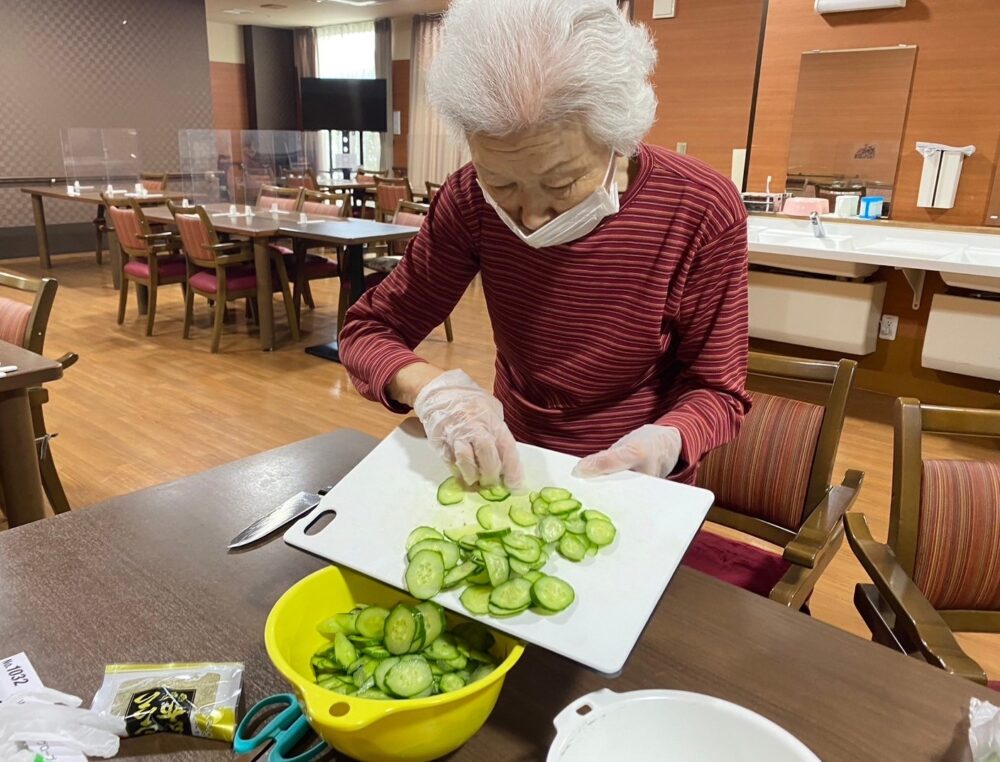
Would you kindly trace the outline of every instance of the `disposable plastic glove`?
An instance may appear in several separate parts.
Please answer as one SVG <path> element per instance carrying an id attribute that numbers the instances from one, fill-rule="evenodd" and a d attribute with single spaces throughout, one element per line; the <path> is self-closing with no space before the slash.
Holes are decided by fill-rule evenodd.
<path id="1" fill-rule="evenodd" d="M 502 404 L 461 370 L 450 370 L 440 375 L 427 384 L 415 398 L 413 408 L 424 426 L 429 442 L 447 464 L 469 485 L 493 486 L 502 480 L 509 487 L 521 486 L 523 472 L 515 441 L 504 421 Z"/>
<path id="2" fill-rule="evenodd" d="M 573 475 L 584 478 L 630 470 L 654 476 L 665 477 L 671 474 L 675 468 L 680 457 L 682 444 L 680 432 L 674 427 L 647 424 L 625 435 L 608 449 L 588 456 L 582 459 L 573 470 Z"/>
<path id="3" fill-rule="evenodd" d="M 119 735 L 125 735 L 124 719 L 105 716 L 80 708 L 81 699 L 46 687 L 34 690 L 19 691 L 0 705 L 0 760 L 12 760 L 20 758 L 26 744 L 47 744 L 79 752 L 88 756 L 111 758 L 119 751 Z"/>

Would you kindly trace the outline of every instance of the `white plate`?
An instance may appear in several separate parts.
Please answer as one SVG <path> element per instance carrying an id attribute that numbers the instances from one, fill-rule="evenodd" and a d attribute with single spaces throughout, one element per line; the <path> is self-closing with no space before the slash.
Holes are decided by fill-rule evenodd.
<path id="1" fill-rule="evenodd" d="M 582 697 L 565 708 L 554 720 L 558 735 L 549 750 L 546 762 L 606 762 L 611 759 L 632 762 L 707 762 L 717 760 L 729 762 L 819 762 L 818 757 L 796 738 L 771 721 L 741 706 L 703 694 L 669 690 L 646 690 L 619 694 L 606 689 Z"/>
<path id="2" fill-rule="evenodd" d="M 529 489 L 556 485 L 568 489 L 587 507 L 605 512 L 619 530 L 614 544 L 578 564 L 554 554 L 543 571 L 567 580 L 576 590 L 576 602 L 558 615 L 542 616 L 529 612 L 510 618 L 479 617 L 488 625 L 607 674 L 619 673 L 714 500 L 710 491 L 630 472 L 587 481 L 570 475 L 579 458 L 527 445 L 519 445 Z M 285 542 L 401 589 L 405 588 L 405 542 L 410 532 L 421 524 L 443 529 L 475 523 L 475 507 L 485 502 L 477 497 L 459 506 L 441 506 L 436 499 L 436 487 L 449 473 L 426 441 L 420 422 L 411 418 L 384 440 L 325 496 L 319 507 L 287 531 Z M 441 593 L 435 600 L 448 609 L 469 616 L 459 600 L 460 590 Z M 335 509 L 337 518 L 312 536 L 304 531 L 324 510 Z"/>

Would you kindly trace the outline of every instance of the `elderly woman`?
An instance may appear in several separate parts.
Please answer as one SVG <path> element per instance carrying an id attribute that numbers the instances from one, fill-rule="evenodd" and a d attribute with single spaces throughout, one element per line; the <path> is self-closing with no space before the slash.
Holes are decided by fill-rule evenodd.
<path id="1" fill-rule="evenodd" d="M 641 143 L 653 121 L 656 103 L 649 81 L 656 55 L 645 28 L 629 23 L 610 0 L 453 0 L 444 22 L 444 42 L 429 72 L 428 96 L 442 117 L 468 142 L 472 161 L 449 176 L 397 270 L 350 309 L 341 342 L 342 359 L 360 393 L 398 412 L 414 409 L 436 450 L 469 483 L 518 485 L 522 477 L 515 440 L 582 456 L 576 475 L 591 476 L 630 469 L 690 483 L 702 455 L 735 437 L 750 401 L 745 391 L 747 343 L 747 257 L 745 209 L 732 183 L 699 161 Z M 496 377 L 493 396 L 461 370 L 442 370 L 422 360 L 413 350 L 450 312 L 479 273 L 496 342 Z"/>

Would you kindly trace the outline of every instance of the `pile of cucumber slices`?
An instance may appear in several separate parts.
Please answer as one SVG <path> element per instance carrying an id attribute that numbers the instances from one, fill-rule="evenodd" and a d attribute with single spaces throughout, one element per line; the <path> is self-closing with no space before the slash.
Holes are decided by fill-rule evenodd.
<path id="1" fill-rule="evenodd" d="M 464 622 L 449 631 L 443 608 L 432 602 L 423 602 L 414 607 L 401 603 L 390 610 L 377 606 L 359 606 L 348 612 L 334 615 L 318 625 L 318 631 L 332 642 L 322 646 L 311 659 L 315 682 L 322 687 L 335 692 L 360 698 L 385 700 L 419 698 L 458 690 L 484 677 L 494 670 L 497 662 L 489 652 L 496 642 L 490 631 L 478 623 Z"/>
<path id="2" fill-rule="evenodd" d="M 530 608 L 541 614 L 557 613 L 569 607 L 575 599 L 574 589 L 565 581 L 541 572 L 554 551 L 576 563 L 614 542 L 616 530 L 610 519 L 600 511 L 587 510 L 565 489 L 548 487 L 524 497 L 513 497 L 505 487 L 499 486 L 479 490 L 478 495 L 487 501 L 476 510 L 477 524 L 442 531 L 426 526 L 417 527 L 407 539 L 406 549 L 408 564 L 405 576 L 407 589 L 416 599 L 429 600 L 443 590 L 466 585 L 459 599 L 471 614 L 504 617 L 516 615 Z M 449 478 L 438 487 L 437 498 L 442 505 L 455 505 L 464 501 L 469 492 L 456 478 Z"/>

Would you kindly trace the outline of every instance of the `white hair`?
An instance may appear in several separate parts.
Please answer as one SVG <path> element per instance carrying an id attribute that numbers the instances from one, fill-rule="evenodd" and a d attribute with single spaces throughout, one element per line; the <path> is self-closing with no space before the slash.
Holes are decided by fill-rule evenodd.
<path id="1" fill-rule="evenodd" d="M 633 155 L 654 121 L 656 101 L 649 79 L 657 56 L 646 27 L 633 24 L 617 9 L 614 0 L 453 0 L 443 22 L 443 43 L 429 70 L 427 92 L 430 101 L 450 127 L 464 135 L 476 133 L 499 137 L 524 129 L 580 122 L 591 138 L 624 155 Z"/>

